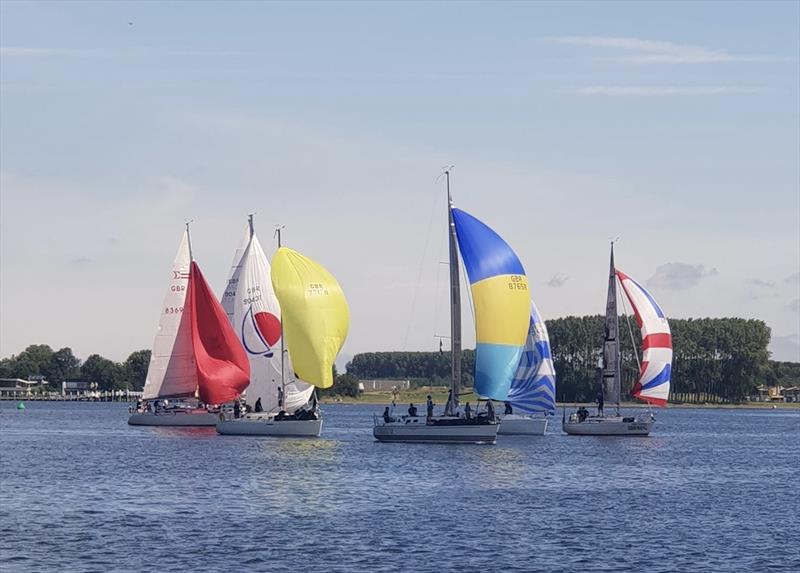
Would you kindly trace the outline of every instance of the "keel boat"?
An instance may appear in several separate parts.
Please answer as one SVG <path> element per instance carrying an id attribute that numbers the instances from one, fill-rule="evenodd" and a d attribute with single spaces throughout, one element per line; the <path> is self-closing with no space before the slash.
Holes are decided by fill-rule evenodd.
<path id="1" fill-rule="evenodd" d="M 491 400 L 506 401 L 521 358 L 529 329 L 530 300 L 527 277 L 519 259 L 512 249 L 496 232 L 472 215 L 454 207 L 450 187 L 450 170 L 444 172 L 447 181 L 451 327 L 451 373 L 450 396 L 443 414 L 421 417 L 413 415 L 394 417 L 387 408 L 383 416 L 374 416 L 373 435 L 379 442 L 494 444 L 499 426 Z M 473 417 L 459 410 L 459 397 L 461 386 L 461 316 L 459 252 L 467 273 L 473 301 L 476 326 L 475 377 L 474 392 L 487 401 L 486 411 Z"/>
<path id="2" fill-rule="evenodd" d="M 634 352 L 639 369 L 639 378 L 631 392 L 632 396 L 659 407 L 666 406 L 669 394 L 672 358 L 672 341 L 668 322 L 661 308 L 647 290 L 623 272 L 616 269 L 614 261 L 614 246 L 612 241 L 605 324 L 605 334 L 602 359 L 602 393 L 605 403 L 614 406 L 614 414 L 607 416 L 599 409 L 597 415 L 589 415 L 587 410 L 582 408 L 567 417 L 565 408 L 562 420 L 563 432 L 573 435 L 628 436 L 648 436 L 655 422 L 655 417 L 650 410 L 631 416 L 622 416 L 619 409 L 621 389 L 618 300 L 625 306 L 625 298 L 618 298 L 617 283 L 621 285 L 626 298 L 630 303 L 641 331 L 642 345 L 642 359 L 639 363 L 638 353 Z M 633 332 L 629 332 L 633 344 Z"/>
<path id="3" fill-rule="evenodd" d="M 215 425 L 219 434 L 230 435 L 319 437 L 322 430 L 322 414 L 314 394 L 315 387 L 328 388 L 333 384 L 332 367 L 349 329 L 349 311 L 342 289 L 334 277 L 322 266 L 297 252 L 280 245 L 280 228 L 277 232 L 278 246 L 271 267 L 254 232 L 251 215 L 249 227 L 249 238 L 237 265 L 235 261 L 223 301 L 251 364 L 251 384 L 245 396 L 249 411 L 240 417 L 225 416 Z"/>
<path id="4" fill-rule="evenodd" d="M 188 222 L 169 276 L 169 286 L 162 305 L 160 318 L 145 382 L 142 407 L 133 412 L 128 421 L 129 425 L 156 426 L 215 426 L 219 416 L 219 405 L 237 399 L 249 383 L 250 368 L 246 355 L 223 310 L 192 256 Z"/>

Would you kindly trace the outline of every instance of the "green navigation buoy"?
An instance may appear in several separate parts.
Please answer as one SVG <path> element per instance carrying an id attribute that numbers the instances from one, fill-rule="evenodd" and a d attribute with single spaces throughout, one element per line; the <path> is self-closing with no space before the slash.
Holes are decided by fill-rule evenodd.
<path id="1" fill-rule="evenodd" d="M 17 410 L 25 410 L 26 406 L 25 406 L 24 402 L 19 402 L 17 406 Z"/>

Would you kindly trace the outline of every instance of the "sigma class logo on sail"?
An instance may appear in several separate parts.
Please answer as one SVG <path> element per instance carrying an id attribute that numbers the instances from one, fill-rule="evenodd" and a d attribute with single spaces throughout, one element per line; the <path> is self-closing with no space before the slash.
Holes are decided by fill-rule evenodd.
<path id="1" fill-rule="evenodd" d="M 256 286 L 247 290 L 247 297 L 242 301 L 247 309 L 244 315 L 240 326 L 241 338 L 245 350 L 252 355 L 260 355 L 271 359 L 274 354 L 272 349 L 279 341 L 281 337 L 281 323 L 277 316 L 269 312 L 258 309 L 262 299 L 260 288 Z"/>

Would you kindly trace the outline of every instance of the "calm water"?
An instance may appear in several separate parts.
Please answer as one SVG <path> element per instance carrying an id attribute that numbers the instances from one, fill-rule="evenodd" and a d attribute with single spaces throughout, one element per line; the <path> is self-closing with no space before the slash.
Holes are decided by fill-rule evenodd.
<path id="1" fill-rule="evenodd" d="M 651 438 L 598 438 L 561 436 L 559 418 L 541 438 L 502 438 L 496 446 L 377 444 L 371 438 L 371 413 L 380 407 L 327 405 L 323 440 L 220 437 L 211 429 L 134 428 L 126 426 L 127 404 L 29 403 L 26 412 L 16 412 L 11 402 L 0 402 L 0 571 L 15 571 L 283 571 L 648 571 L 800 571 L 800 494 L 800 412 L 776 410 L 669 410 L 662 413 Z"/>

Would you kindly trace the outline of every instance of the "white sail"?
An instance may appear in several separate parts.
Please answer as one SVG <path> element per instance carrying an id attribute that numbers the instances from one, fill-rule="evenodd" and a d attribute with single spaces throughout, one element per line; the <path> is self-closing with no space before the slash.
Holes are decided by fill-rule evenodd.
<path id="1" fill-rule="evenodd" d="M 142 398 L 147 400 L 168 397 L 191 396 L 195 394 L 198 383 L 191 337 L 191 328 L 189 319 L 185 320 L 183 311 L 188 287 L 191 258 L 190 254 L 188 233 L 185 230 L 170 272 L 168 289 L 163 301 L 159 323 L 153 346 Z"/>
<path id="2" fill-rule="evenodd" d="M 251 368 L 251 381 L 246 393 L 246 401 L 253 406 L 259 397 L 264 411 L 278 411 L 278 390 L 285 386 L 284 410 L 291 413 L 306 404 L 311 396 L 314 388 L 295 377 L 288 354 L 285 353 L 283 368 L 285 384 L 282 380 L 281 357 L 281 336 L 280 307 L 272 286 L 269 263 L 257 237 L 253 234 L 240 262 L 233 314 L 233 325 L 249 357 Z"/>
<path id="3" fill-rule="evenodd" d="M 251 232 L 248 225 L 235 252 L 223 295 L 221 300 L 221 304 L 227 315 L 229 320 L 236 331 L 236 325 L 234 322 L 234 316 L 235 302 L 238 282 L 241 272 L 242 259 L 250 241 L 250 236 Z"/>

